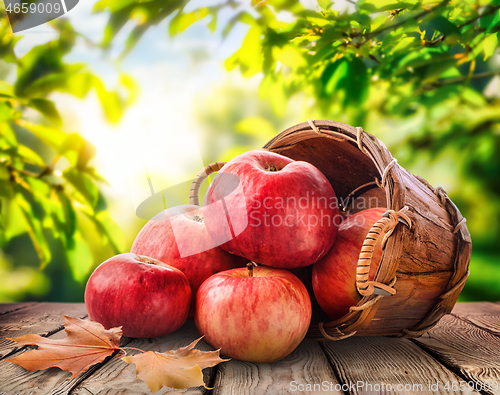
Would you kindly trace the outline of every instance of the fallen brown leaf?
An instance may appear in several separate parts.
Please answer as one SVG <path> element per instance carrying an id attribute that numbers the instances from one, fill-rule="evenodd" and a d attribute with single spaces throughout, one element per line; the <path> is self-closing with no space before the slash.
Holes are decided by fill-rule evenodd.
<path id="1" fill-rule="evenodd" d="M 216 365 L 221 362 L 226 361 L 219 357 L 219 350 L 215 351 L 205 352 L 194 348 L 201 339 L 201 337 L 193 342 L 188 346 L 162 353 L 150 351 L 133 356 L 123 357 L 121 359 L 128 363 L 134 363 L 136 366 L 137 377 L 145 382 L 153 393 L 165 386 L 178 389 L 188 388 L 202 385 L 207 388 L 203 380 L 202 369 Z"/>
<path id="2" fill-rule="evenodd" d="M 60 340 L 53 340 L 33 334 L 9 339 L 23 345 L 37 345 L 38 349 L 26 352 L 17 357 L 7 360 L 21 366 L 30 372 L 38 370 L 42 370 L 52 367 L 58 367 L 73 374 L 72 378 L 85 371 L 92 365 L 101 362 L 108 356 L 112 355 L 114 351 L 118 349 L 122 333 L 121 327 L 106 330 L 101 324 L 93 321 L 64 316 L 66 336 Z"/>

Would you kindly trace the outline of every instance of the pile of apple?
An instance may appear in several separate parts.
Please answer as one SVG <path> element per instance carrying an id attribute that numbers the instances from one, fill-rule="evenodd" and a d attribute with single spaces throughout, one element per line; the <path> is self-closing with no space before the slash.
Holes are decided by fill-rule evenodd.
<path id="1" fill-rule="evenodd" d="M 206 342 L 229 357 L 252 362 L 269 362 L 279 360 L 293 351 L 305 337 L 312 317 L 311 299 L 316 299 L 323 311 L 332 319 L 338 319 L 360 300 L 355 284 L 357 262 L 363 242 L 370 228 L 386 212 L 384 208 L 368 209 L 346 217 L 339 210 L 335 192 L 326 177 L 312 164 L 258 149 L 239 155 L 224 166 L 213 180 L 206 195 L 203 207 L 189 205 L 170 208 L 160 213 L 146 224 L 135 239 L 130 253 L 114 256 L 98 266 L 89 279 L 85 292 L 85 302 L 90 319 L 101 322 L 106 328 L 122 326 L 124 336 L 153 338 L 166 335 L 180 328 L 188 318 L 194 319 L 197 327 Z M 375 251 L 370 277 L 374 277 L 382 252 L 379 244 Z"/>

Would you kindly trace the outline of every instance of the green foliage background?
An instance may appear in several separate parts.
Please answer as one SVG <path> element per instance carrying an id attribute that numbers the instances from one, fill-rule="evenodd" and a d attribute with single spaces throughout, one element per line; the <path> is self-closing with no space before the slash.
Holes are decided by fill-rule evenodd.
<path id="1" fill-rule="evenodd" d="M 500 300 L 500 253 L 497 241 L 500 235 L 500 101 L 499 79 L 500 0 L 405 0 L 360 0 L 354 3 L 354 11 L 342 13 L 331 8 L 332 2 L 320 0 L 312 10 L 296 0 L 275 0 L 247 2 L 223 1 L 208 7 L 190 7 L 189 1 L 99 0 L 93 10 L 109 18 L 99 48 L 106 51 L 126 24 L 132 24 L 121 59 L 127 56 L 148 29 L 154 29 L 163 20 L 168 19 L 168 41 L 196 22 L 225 37 L 241 23 L 249 27 L 239 49 L 224 62 L 227 70 L 237 69 L 246 78 L 260 78 L 258 97 L 246 97 L 231 86 L 214 93 L 225 101 L 199 110 L 199 118 L 207 131 L 206 160 L 223 160 L 259 146 L 281 130 L 294 124 L 298 107 L 304 118 L 337 120 L 361 127 L 383 140 L 403 167 L 433 182 L 445 180 L 445 189 L 466 218 L 474 247 L 470 277 L 460 300 Z M 125 108 L 132 104 L 139 91 L 132 76 L 121 75 L 119 86 L 111 90 L 83 64 L 67 64 L 63 57 L 71 52 L 78 34 L 64 18 L 50 23 L 59 31 L 59 39 L 35 48 L 19 60 L 13 51 L 19 37 L 12 35 L 4 11 L 0 10 L 3 20 L 0 29 L 0 241 L 0 301 L 40 298 L 44 300 L 82 300 L 84 283 L 92 269 L 109 256 L 129 249 L 122 232 L 110 216 L 99 184 L 105 181 L 91 164 L 95 148 L 79 134 L 66 131 L 51 96 L 55 91 L 82 98 L 94 89 L 109 122 L 118 122 Z M 16 69 L 15 83 L 7 83 L 4 70 Z M 220 14 L 229 12 L 233 16 L 219 27 Z M 243 110 L 248 100 L 256 104 L 251 112 Z M 220 139 L 230 143 L 224 145 L 209 143 Z M 29 253 L 26 244 L 33 245 L 36 255 Z"/>

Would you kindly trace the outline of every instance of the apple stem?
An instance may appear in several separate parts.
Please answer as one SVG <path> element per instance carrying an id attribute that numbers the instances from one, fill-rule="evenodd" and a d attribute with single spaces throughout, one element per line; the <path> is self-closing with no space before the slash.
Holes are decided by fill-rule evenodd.
<path id="1" fill-rule="evenodd" d="M 254 267 L 252 262 L 250 262 L 246 264 L 248 272 L 249 277 L 253 277 L 253 269 Z"/>
<path id="2" fill-rule="evenodd" d="M 273 163 L 268 163 L 266 168 L 265 170 L 272 172 L 277 172 L 278 170 L 277 166 Z"/>

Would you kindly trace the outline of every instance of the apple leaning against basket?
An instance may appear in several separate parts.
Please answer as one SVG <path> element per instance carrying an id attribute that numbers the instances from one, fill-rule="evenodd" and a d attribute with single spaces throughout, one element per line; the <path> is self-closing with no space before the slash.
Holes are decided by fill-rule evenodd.
<path id="1" fill-rule="evenodd" d="M 359 256 L 366 238 L 370 229 L 382 216 L 386 212 L 385 208 L 380 207 L 364 210 L 350 216 L 340 225 L 336 242 L 328 254 L 312 266 L 312 283 L 315 296 L 323 311 L 333 320 L 340 318 L 349 312 L 349 308 L 355 305 L 362 299 L 356 287 L 356 272 Z M 378 240 L 375 246 L 371 264 L 369 268 L 369 280 L 373 280 L 378 269 L 382 255 L 381 240 Z"/>

